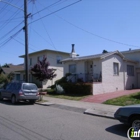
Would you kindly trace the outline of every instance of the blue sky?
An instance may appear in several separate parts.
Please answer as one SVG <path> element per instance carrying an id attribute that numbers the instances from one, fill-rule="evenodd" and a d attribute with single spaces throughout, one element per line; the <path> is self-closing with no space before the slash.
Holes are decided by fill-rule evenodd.
<path id="1" fill-rule="evenodd" d="M 28 13 L 32 13 L 28 20 L 29 26 L 28 25 L 29 41 L 29 53 L 45 49 L 57 50 L 67 52 L 71 52 L 71 44 L 75 44 L 75 51 L 81 56 L 103 53 L 102 52 L 104 49 L 108 51 L 113 51 L 117 50 L 122 51 L 130 49 L 139 49 L 140 47 L 140 0 L 75 0 L 28 0 Z M 9 5 L 12 4 L 17 6 L 24 10 L 23 1 L 25 0 L 2 0 L 11 4 L 2 3 L 1 1 L 0 3 L 0 64 L 10 63 L 17 64 L 23 63 L 23 59 L 18 57 L 19 56 L 25 54 L 24 39 L 24 32 L 22 29 L 24 26 L 24 12 L 16 7 Z"/>

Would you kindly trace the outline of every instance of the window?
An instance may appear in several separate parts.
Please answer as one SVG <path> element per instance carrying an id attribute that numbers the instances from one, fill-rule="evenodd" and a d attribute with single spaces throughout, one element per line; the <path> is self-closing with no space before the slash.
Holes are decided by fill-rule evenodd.
<path id="1" fill-rule="evenodd" d="M 127 65 L 127 75 L 130 76 L 134 76 L 134 66 L 132 65 Z"/>
<path id="2" fill-rule="evenodd" d="M 38 60 L 42 61 L 43 60 L 43 56 L 38 56 L 37 59 Z"/>
<path id="3" fill-rule="evenodd" d="M 61 56 L 57 56 L 56 60 L 57 58 L 56 62 L 57 60 L 57 64 L 62 64 L 61 59 L 62 61 L 62 57 Z"/>
<path id="4" fill-rule="evenodd" d="M 16 74 L 16 80 L 19 81 L 20 81 L 20 74 Z"/>
<path id="5" fill-rule="evenodd" d="M 34 84 L 23 84 L 23 89 L 26 90 L 37 90 L 37 86 Z"/>
<path id="6" fill-rule="evenodd" d="M 114 75 L 119 75 L 119 64 L 117 63 L 113 63 Z"/>
<path id="7" fill-rule="evenodd" d="M 73 64 L 69 65 L 69 73 L 75 74 L 76 72 L 76 64 Z"/>
<path id="8" fill-rule="evenodd" d="M 30 62 L 29 62 L 31 66 L 32 64 L 32 58 L 30 58 Z"/>

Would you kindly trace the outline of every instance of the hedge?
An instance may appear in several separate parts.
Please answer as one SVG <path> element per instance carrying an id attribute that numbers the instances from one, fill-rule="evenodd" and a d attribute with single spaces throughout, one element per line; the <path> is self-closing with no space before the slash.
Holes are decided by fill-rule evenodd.
<path id="1" fill-rule="evenodd" d="M 76 83 L 78 84 L 68 83 L 61 83 L 60 85 L 62 86 L 65 92 L 65 93 L 69 94 L 82 95 L 91 95 L 92 93 L 92 84 L 80 84 Z"/>

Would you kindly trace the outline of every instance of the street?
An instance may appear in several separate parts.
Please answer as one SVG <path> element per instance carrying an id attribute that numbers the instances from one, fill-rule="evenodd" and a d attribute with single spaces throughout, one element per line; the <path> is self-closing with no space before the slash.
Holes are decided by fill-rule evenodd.
<path id="1" fill-rule="evenodd" d="M 76 111 L 71 109 L 69 110 L 55 106 L 43 106 L 35 104 L 36 105 L 31 105 L 28 103 L 18 103 L 17 105 L 13 105 L 8 101 L 1 101 L 0 104 L 0 140 L 124 140 L 128 140 L 127 135 L 127 131 L 128 127 L 122 124 L 121 124 L 116 120 L 88 115 L 82 113 L 82 110 L 77 112 Z"/>

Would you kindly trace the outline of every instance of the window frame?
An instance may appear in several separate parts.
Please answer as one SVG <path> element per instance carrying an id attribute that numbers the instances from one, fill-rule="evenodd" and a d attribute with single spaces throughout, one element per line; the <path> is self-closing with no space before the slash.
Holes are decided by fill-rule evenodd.
<path id="1" fill-rule="evenodd" d="M 29 60 L 30 63 L 30 67 L 32 64 L 32 58 L 30 58 L 30 62 Z"/>
<path id="2" fill-rule="evenodd" d="M 113 62 L 113 75 L 115 76 L 119 76 L 119 63 L 115 62 Z"/>
<path id="3" fill-rule="evenodd" d="M 74 74 L 76 74 L 76 64 L 70 64 L 69 67 L 69 73 Z"/>
<path id="4" fill-rule="evenodd" d="M 56 63 L 58 64 L 62 64 L 61 59 L 62 61 L 62 56 L 57 56 L 56 59 Z"/>

